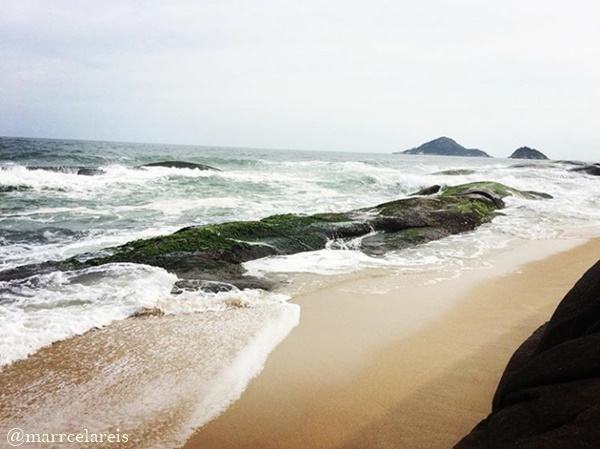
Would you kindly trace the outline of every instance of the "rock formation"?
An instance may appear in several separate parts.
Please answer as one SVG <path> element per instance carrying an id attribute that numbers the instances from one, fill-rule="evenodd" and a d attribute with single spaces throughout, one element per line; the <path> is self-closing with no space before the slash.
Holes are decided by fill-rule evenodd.
<path id="1" fill-rule="evenodd" d="M 441 193 L 427 196 L 415 196 L 385 203 L 372 207 L 340 213 L 326 213 L 310 215 L 285 214 L 272 216 L 256 221 L 246 221 L 188 227 L 169 235 L 133 241 L 121 246 L 107 249 L 98 257 L 73 258 L 60 262 L 50 262 L 24 266 L 0 272 L 0 281 L 27 277 L 42 272 L 76 269 L 113 262 L 132 262 L 160 267 L 177 274 L 186 288 L 194 284 L 186 281 L 193 280 L 204 289 L 222 289 L 222 282 L 240 287 L 269 288 L 264 280 L 244 276 L 243 262 L 268 256 L 289 254 L 323 249 L 330 240 L 346 240 L 362 237 L 360 249 L 366 253 L 376 255 L 445 237 L 449 235 L 473 230 L 480 225 L 491 220 L 504 205 L 503 198 L 509 195 L 516 195 L 529 199 L 548 198 L 546 194 L 517 190 L 495 182 L 479 182 L 445 188 Z M 427 189 L 425 193 L 433 193 L 438 187 Z"/>
<path id="2" fill-rule="evenodd" d="M 519 148 L 513 152 L 509 158 L 512 159 L 529 159 L 544 160 L 548 160 L 547 156 L 541 152 L 535 149 L 528 147 L 524 146 Z"/>
<path id="3" fill-rule="evenodd" d="M 429 155 L 456 156 L 479 157 L 491 157 L 486 153 L 478 149 L 467 149 L 452 139 L 447 137 L 441 137 L 424 144 L 418 147 L 393 154 Z"/>
<path id="4" fill-rule="evenodd" d="M 209 170 L 220 171 L 219 169 L 207 165 L 189 162 L 181 161 L 159 161 L 161 162 L 156 162 L 144 164 L 138 167 L 139 168 L 155 167 L 176 168 L 192 169 L 205 170 Z"/>
<path id="5" fill-rule="evenodd" d="M 600 446 L 600 261 L 580 279 L 559 305 L 549 322 L 539 328 L 514 354 L 503 375 L 493 401 L 492 413 L 454 448 L 462 449 L 590 449 Z"/>

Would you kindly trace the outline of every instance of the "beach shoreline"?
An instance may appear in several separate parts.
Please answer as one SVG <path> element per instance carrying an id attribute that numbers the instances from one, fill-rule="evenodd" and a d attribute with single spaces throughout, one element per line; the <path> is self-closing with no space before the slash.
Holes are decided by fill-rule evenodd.
<path id="1" fill-rule="evenodd" d="M 366 447 L 435 448 L 450 447 L 488 413 L 490 401 L 509 356 L 532 331 L 548 319 L 563 295 L 600 254 L 600 240 L 567 239 L 540 241 L 520 241 L 491 254 L 458 274 L 453 271 L 362 270 L 336 276 L 295 275 L 284 290 L 292 299 L 275 307 L 239 308 L 226 313 L 202 313 L 131 318 L 52 344 L 0 371 L 0 381 L 6 388 L 0 398 L 0 429 L 18 426 L 30 431 L 60 432 L 81 430 L 102 431 L 119 429 L 129 434 L 129 442 L 105 447 L 142 447 L 231 448 L 362 448 Z M 233 331 L 219 335 L 226 324 Z"/>
<path id="2" fill-rule="evenodd" d="M 531 242 L 499 256 L 492 270 L 465 272 L 458 278 L 431 284 L 410 284 L 414 279 L 396 277 L 394 289 L 383 294 L 367 296 L 360 290 L 381 286 L 384 278 L 355 275 L 340 283 L 293 298 L 303 309 L 300 325 L 271 353 L 264 369 L 250 384 L 240 399 L 222 415 L 198 430 L 187 442 L 185 449 L 216 448 L 389 448 L 447 448 L 454 444 L 489 413 L 491 399 L 510 356 L 531 333 L 548 319 L 566 292 L 597 259 L 600 252 L 600 238 L 587 241 L 565 242 L 562 248 L 556 246 L 561 241 Z"/>

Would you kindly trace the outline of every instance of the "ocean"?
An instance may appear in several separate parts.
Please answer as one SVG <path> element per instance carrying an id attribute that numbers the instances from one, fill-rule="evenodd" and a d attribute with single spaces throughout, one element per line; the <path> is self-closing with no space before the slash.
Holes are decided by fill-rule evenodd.
<path id="1" fill-rule="evenodd" d="M 595 177 L 568 171 L 569 165 L 542 161 L 397 155 L 378 153 L 327 152 L 40 139 L 0 138 L 0 271 L 24 265 L 101 252 L 106 248 L 137 239 L 170 233 L 187 226 L 261 218 L 282 213 L 339 212 L 401 198 L 432 184 L 449 185 L 486 180 L 497 181 L 519 189 L 541 191 L 552 195 L 554 199 L 535 201 L 509 197 L 501 215 L 474 231 L 373 258 L 360 252 L 360 242 L 333 243 L 323 250 L 255 260 L 244 265 L 249 274 L 257 276 L 293 276 L 299 272 L 327 276 L 374 267 L 402 271 L 451 269 L 455 274 L 479 264 L 485 254 L 519 240 L 592 237 L 600 234 L 600 184 Z M 171 290 L 178 277 L 161 268 L 132 264 L 110 264 L 77 271 L 46 273 L 19 280 L 0 282 L 0 366 L 22 359 L 49 344 L 128 317 L 144 309 L 157 308 L 168 314 L 208 311 L 221 312 L 237 307 L 273 307 L 283 310 L 288 328 L 298 319 L 299 312 L 285 293 L 250 290 L 213 293 L 199 292 L 172 295 Z M 209 165 L 221 171 L 157 167 L 138 169 L 141 164 L 167 160 L 181 160 Z M 76 166 L 102 170 L 95 177 L 78 174 Z M 461 169 L 460 174 L 439 174 L 443 171 Z"/>

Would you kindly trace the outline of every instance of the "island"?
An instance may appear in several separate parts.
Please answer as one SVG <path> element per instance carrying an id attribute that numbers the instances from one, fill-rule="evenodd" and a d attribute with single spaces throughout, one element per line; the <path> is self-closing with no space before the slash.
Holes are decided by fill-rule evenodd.
<path id="1" fill-rule="evenodd" d="M 458 156 L 475 157 L 492 157 L 483 151 L 478 149 L 468 149 L 459 144 L 454 140 L 448 137 L 441 137 L 426 143 L 425 143 L 418 147 L 403 151 L 394 153 L 395 154 L 424 155 Z"/>
<path id="2" fill-rule="evenodd" d="M 528 159 L 547 160 L 549 159 L 546 155 L 539 151 L 535 149 L 525 146 L 523 146 L 514 151 L 511 156 L 508 157 L 511 159 Z"/>

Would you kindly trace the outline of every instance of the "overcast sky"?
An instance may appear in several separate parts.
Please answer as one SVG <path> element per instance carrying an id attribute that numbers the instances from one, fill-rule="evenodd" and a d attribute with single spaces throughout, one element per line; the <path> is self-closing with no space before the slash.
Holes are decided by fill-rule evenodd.
<path id="1" fill-rule="evenodd" d="M 496 156 L 505 156 L 521 145 L 533 146 L 556 158 L 600 158 L 600 5 L 599 1 L 505 0 L 495 2 L 476 0 L 420 1 L 290 0 L 130 1 L 126 0 L 70 1 L 3 0 L 0 15 L 0 135 L 52 137 L 301 149 L 385 152 L 410 148 L 444 134 L 467 146 L 483 149 Z"/>

